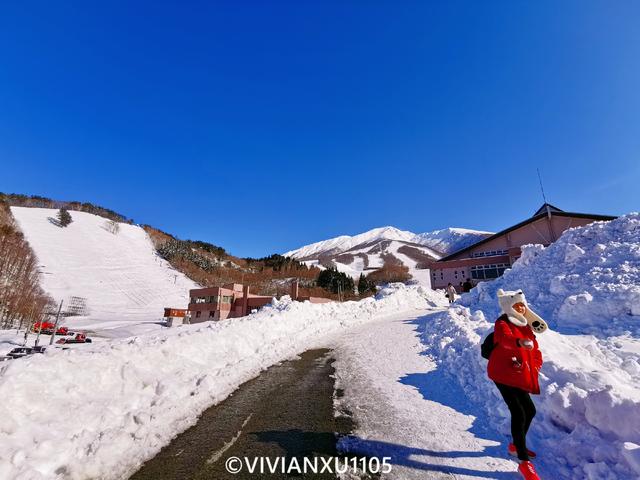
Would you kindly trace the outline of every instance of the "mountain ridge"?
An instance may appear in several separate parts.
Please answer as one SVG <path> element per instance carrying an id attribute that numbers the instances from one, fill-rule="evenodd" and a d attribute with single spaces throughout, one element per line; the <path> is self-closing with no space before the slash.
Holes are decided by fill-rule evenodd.
<path id="1" fill-rule="evenodd" d="M 382 240 L 395 240 L 412 243 L 428 247 L 443 256 L 466 247 L 492 234 L 491 232 L 455 227 L 451 227 L 417 234 L 410 231 L 402 230 L 392 226 L 384 226 L 375 228 L 353 236 L 343 235 L 312 243 L 284 253 L 283 256 L 289 256 L 301 260 L 306 260 L 313 256 L 342 253 L 364 244 Z"/>

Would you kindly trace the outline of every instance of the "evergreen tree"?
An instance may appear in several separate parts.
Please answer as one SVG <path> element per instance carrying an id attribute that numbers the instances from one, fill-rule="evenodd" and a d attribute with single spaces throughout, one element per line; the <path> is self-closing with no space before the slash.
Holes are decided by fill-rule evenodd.
<path id="1" fill-rule="evenodd" d="M 317 285 L 325 289 L 334 293 L 343 292 L 353 292 L 355 285 L 353 279 L 344 273 L 339 271 L 335 268 L 328 268 L 328 269 L 321 271 L 316 281 Z"/>
<path id="2" fill-rule="evenodd" d="M 61 207 L 58 212 L 57 217 L 59 224 L 61 227 L 65 227 L 69 225 L 73 220 L 70 213 L 69 212 L 65 207 Z"/>
<path id="3" fill-rule="evenodd" d="M 371 281 L 362 273 L 361 274 L 358 281 L 358 291 L 361 296 L 370 292 L 376 292 L 376 287 L 375 283 Z"/>

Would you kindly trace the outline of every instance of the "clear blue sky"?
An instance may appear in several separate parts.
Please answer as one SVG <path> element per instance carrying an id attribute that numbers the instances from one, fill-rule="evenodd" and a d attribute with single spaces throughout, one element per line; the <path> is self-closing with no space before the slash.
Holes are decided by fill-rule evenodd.
<path id="1" fill-rule="evenodd" d="M 182 237 L 211 241 L 238 255 L 262 256 L 341 234 L 353 234 L 385 224 L 420 232 L 450 226 L 497 230 L 530 216 L 542 204 L 535 169 L 541 168 L 549 201 L 565 210 L 619 215 L 640 208 L 640 3 L 631 1 L 353 2 L 234 2 L 5 2 L 0 11 L 0 191 L 42 195 L 60 199 L 91 201 Z"/>

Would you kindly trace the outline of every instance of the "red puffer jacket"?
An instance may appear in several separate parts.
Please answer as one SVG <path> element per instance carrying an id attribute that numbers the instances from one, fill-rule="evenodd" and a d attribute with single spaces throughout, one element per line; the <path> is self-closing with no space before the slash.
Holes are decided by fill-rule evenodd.
<path id="1" fill-rule="evenodd" d="M 497 319 L 494 329 L 494 348 L 490 356 L 487 369 L 489 378 L 495 382 L 521 389 L 530 393 L 536 394 L 540 393 L 538 378 L 538 373 L 543 363 L 542 358 L 535 335 L 529 326 L 520 327 L 511 323 L 505 314 Z M 533 341 L 534 347 L 531 351 L 517 345 L 518 339 L 529 339 Z"/>

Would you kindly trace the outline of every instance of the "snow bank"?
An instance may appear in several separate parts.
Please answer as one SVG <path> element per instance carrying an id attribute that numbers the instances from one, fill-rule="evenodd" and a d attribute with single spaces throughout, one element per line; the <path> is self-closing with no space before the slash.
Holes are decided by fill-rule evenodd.
<path id="1" fill-rule="evenodd" d="M 425 325 L 422 337 L 430 352 L 462 386 L 467 396 L 502 426 L 502 433 L 509 434 L 508 413 L 495 387 L 486 377 L 486 361 L 480 357 L 479 343 L 491 330 L 499 311 L 495 294 L 498 288 L 508 290 L 523 289 L 531 306 L 548 321 L 553 330 L 538 336 L 545 362 L 541 371 L 541 395 L 534 398 L 539 411 L 530 434 L 531 444 L 544 454 L 539 463 L 543 470 L 561 478 L 592 479 L 639 478 L 640 471 L 640 338 L 638 338 L 640 278 L 640 214 L 631 214 L 610 222 L 600 222 L 568 231 L 553 245 L 545 249 L 539 246 L 526 247 L 520 260 L 501 279 L 480 285 L 460 300 L 460 305 L 434 316 L 434 321 Z"/>
<path id="2" fill-rule="evenodd" d="M 91 346 L 91 350 L 48 351 L 45 355 L 9 362 L 0 370 L 0 442 L 3 454 L 0 458 L 0 478 L 25 480 L 48 479 L 125 479 L 177 434 L 195 423 L 199 414 L 206 408 L 224 399 L 242 383 L 254 377 L 267 367 L 316 346 L 349 327 L 386 316 L 435 305 L 441 299 L 437 293 L 424 288 L 393 285 L 381 291 L 377 297 L 355 302 L 316 304 L 294 302 L 286 298 L 248 317 L 181 327 L 161 334 L 116 340 Z"/>
<path id="3" fill-rule="evenodd" d="M 134 322 L 154 321 L 162 317 L 164 307 L 186 308 L 189 290 L 198 286 L 158 256 L 146 232 L 138 226 L 120 223 L 117 235 L 110 232 L 105 218 L 84 212 L 70 211 L 73 222 L 65 228 L 58 227 L 51 220 L 56 218 L 57 209 L 11 207 L 12 213 L 39 260 L 43 288 L 57 301 L 74 296 L 86 298 L 89 315 L 84 318 L 74 318 L 70 323 L 73 328 L 94 328 Z"/>

